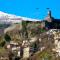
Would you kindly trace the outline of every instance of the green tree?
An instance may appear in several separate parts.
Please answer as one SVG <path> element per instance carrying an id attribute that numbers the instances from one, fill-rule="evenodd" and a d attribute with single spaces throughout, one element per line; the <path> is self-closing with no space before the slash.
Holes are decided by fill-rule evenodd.
<path id="1" fill-rule="evenodd" d="M 23 26 L 22 31 L 22 35 L 24 38 L 28 38 L 27 26 L 26 28 L 27 24 L 27 22 L 26 21 L 22 21 L 22 28 Z"/>
<path id="2" fill-rule="evenodd" d="M 5 37 L 5 39 L 8 43 L 11 39 L 11 38 L 6 32 L 4 39 Z"/>
<path id="3" fill-rule="evenodd" d="M 0 36 L 0 47 L 3 47 L 5 44 L 6 43 L 3 37 L 4 36 Z"/>

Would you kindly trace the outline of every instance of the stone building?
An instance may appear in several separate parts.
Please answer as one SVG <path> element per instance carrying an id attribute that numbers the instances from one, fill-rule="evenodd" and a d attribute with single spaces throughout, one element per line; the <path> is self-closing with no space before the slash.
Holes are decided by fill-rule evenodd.
<path id="1" fill-rule="evenodd" d="M 12 60 L 16 58 L 17 57 L 21 58 L 19 57 L 21 57 L 20 52 L 21 52 L 20 49 L 20 45 L 17 43 L 13 41 L 9 41 L 11 42 L 7 44 L 7 47 L 9 54 L 8 53 L 9 56 Z M 11 55 L 11 56 L 10 57 L 10 55 Z"/>

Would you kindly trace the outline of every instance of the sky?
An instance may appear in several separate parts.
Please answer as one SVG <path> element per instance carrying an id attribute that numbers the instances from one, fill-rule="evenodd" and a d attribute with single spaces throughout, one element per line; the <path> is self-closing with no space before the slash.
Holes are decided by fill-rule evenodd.
<path id="1" fill-rule="evenodd" d="M 10 14 L 14 14 L 18 16 L 21 16 L 30 18 L 39 19 L 44 19 L 47 15 L 47 11 L 49 11 L 45 8 L 50 8 L 50 9 L 52 12 L 52 16 L 56 18 L 60 18 L 60 0 L 0 0 L 0 11 L 5 12 Z"/>

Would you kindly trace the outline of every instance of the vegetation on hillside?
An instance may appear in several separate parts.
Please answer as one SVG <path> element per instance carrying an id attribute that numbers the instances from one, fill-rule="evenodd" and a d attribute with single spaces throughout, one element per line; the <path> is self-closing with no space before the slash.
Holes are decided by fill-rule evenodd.
<path id="1" fill-rule="evenodd" d="M 48 50 L 45 50 L 41 52 L 39 51 L 32 57 L 30 58 L 33 60 L 53 60 L 58 59 L 56 57 L 56 53 L 55 55 L 52 51 Z"/>

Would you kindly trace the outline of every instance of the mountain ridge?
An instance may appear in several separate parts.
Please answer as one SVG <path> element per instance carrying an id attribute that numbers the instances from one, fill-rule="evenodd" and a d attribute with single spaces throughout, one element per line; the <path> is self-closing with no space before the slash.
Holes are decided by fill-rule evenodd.
<path id="1" fill-rule="evenodd" d="M 7 19 L 9 22 L 11 20 L 15 20 L 17 23 L 18 20 L 29 21 L 41 21 L 41 20 L 29 18 L 20 16 L 17 16 L 13 14 L 3 13 L 5 12 L 0 11 L 0 21 L 3 20 L 5 21 L 5 19 L 7 23 Z M 13 21 L 13 22 L 14 22 L 15 21 Z"/>

